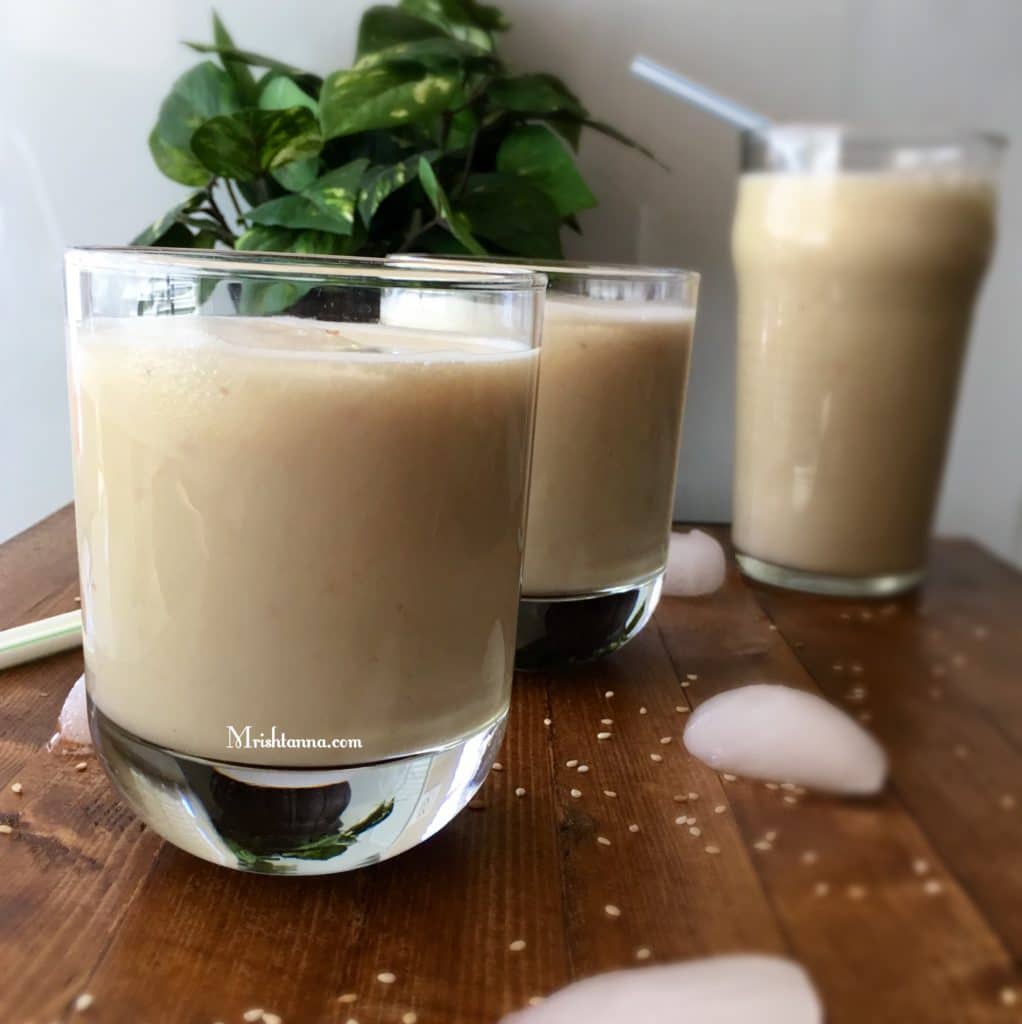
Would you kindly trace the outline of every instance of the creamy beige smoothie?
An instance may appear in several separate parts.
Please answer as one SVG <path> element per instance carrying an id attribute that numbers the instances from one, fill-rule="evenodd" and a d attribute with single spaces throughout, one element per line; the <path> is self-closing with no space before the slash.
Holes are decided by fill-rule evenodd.
<path id="1" fill-rule="evenodd" d="M 885 172 L 825 174 L 747 173 L 741 179 L 732 240 L 739 292 L 736 468 L 734 498 L 734 542 L 740 553 L 783 568 L 844 577 L 866 577 L 917 572 L 923 567 L 975 296 L 990 255 L 994 230 L 994 190 L 988 181 L 951 172 Z"/>
<path id="2" fill-rule="evenodd" d="M 101 712 L 123 728 L 159 746 L 202 757 L 266 765 L 345 765 L 440 748 L 484 728 L 507 710 L 513 657 L 537 353 L 520 344 L 371 325 L 325 325 L 303 320 L 167 316 L 102 322 L 72 330 L 72 381 L 77 521 L 89 694 Z M 297 737 L 360 739 L 357 749 L 227 750 L 228 726 Z"/>
<path id="3" fill-rule="evenodd" d="M 524 568 L 523 597 L 580 595 L 642 581 L 661 571 L 666 560 L 695 310 L 680 306 L 568 296 L 551 292 L 546 301 Z"/>

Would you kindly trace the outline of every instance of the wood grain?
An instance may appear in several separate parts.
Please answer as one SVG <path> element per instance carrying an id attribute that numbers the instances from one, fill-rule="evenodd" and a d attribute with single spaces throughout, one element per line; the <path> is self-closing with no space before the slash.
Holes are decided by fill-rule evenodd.
<path id="1" fill-rule="evenodd" d="M 920 597 L 880 605 L 833 601 L 750 586 L 732 569 L 723 590 L 703 600 L 665 599 L 649 629 L 611 659 L 566 673 L 519 677 L 501 763 L 470 808 L 430 842 L 390 862 L 346 875 L 301 880 L 246 876 L 213 867 L 161 842 L 121 807 L 92 758 L 86 770 L 44 749 L 62 699 L 81 670 L 80 653 L 65 654 L 0 675 L 0 820 L 14 827 L 0 842 L 0 1021 L 229 1022 L 256 1006 L 294 1022 L 389 1024 L 414 1011 L 420 1024 L 494 1024 L 501 1014 L 593 972 L 651 962 L 742 950 L 782 953 L 802 960 L 819 988 L 831 1022 L 1018 1022 L 1020 1009 L 1004 1004 L 1004 989 L 1022 991 L 1016 966 L 1022 941 L 1022 677 L 1022 578 L 969 543 L 939 543 L 930 580 Z M 867 718 L 892 755 L 892 785 L 878 801 L 836 801 L 720 776 L 686 755 L 679 738 L 690 709 L 720 690 L 754 680 L 772 680 L 820 692 Z M 76 593 L 71 514 L 65 510 L 0 548 L 0 626 L 70 609 Z M 95 998 L 87 1012 L 72 1009 L 83 991 Z"/>

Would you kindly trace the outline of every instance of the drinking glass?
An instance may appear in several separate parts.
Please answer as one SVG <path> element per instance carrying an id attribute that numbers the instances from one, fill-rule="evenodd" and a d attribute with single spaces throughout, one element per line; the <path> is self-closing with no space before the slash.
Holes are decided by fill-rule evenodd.
<path id="1" fill-rule="evenodd" d="M 766 583 L 826 594 L 867 597 L 901 593 L 921 581 L 974 303 L 992 250 L 995 222 L 995 174 L 1005 144 L 999 137 L 980 134 L 885 134 L 847 126 L 782 125 L 746 136 L 732 242 L 739 295 L 736 448 L 733 537 L 739 565 L 748 576 Z"/>
<path id="2" fill-rule="evenodd" d="M 311 874 L 348 870 L 395 855 L 436 833 L 468 802 L 492 763 L 506 720 L 513 662 L 544 278 L 530 273 L 403 271 L 376 261 L 179 250 L 75 249 L 66 256 L 69 373 L 86 676 L 91 727 L 99 755 L 118 790 L 138 815 L 175 845 L 215 863 L 253 872 Z M 452 313 L 423 328 L 380 324 L 381 301 L 408 289 L 442 298 Z M 460 326 L 485 309 L 486 335 Z"/>

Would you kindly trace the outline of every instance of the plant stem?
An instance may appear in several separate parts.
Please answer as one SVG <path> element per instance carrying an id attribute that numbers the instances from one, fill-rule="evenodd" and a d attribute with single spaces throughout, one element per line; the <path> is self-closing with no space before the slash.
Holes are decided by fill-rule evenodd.
<path id="1" fill-rule="evenodd" d="M 396 253 L 408 252 L 415 241 L 428 231 L 442 223 L 439 216 L 435 216 L 429 221 L 423 224 L 414 219 L 411 228 L 403 241 L 396 251 Z M 415 211 L 417 217 L 419 211 Z"/>
<path id="2" fill-rule="evenodd" d="M 222 227 L 231 240 L 231 245 L 236 238 L 229 226 L 213 195 L 213 186 L 212 184 L 206 188 L 206 194 L 210 209 L 210 214 Z"/>
<path id="3" fill-rule="evenodd" d="M 229 178 L 225 178 L 224 181 L 226 189 L 235 211 L 239 223 L 243 217 L 242 211 L 237 197 L 231 182 Z"/>

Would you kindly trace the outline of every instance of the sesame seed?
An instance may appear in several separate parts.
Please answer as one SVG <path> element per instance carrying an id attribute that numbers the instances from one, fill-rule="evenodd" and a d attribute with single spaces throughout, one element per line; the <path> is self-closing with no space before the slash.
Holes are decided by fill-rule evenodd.
<path id="1" fill-rule="evenodd" d="M 262 1024 L 281 1024 L 282 1018 L 278 1014 L 264 1011 L 261 1017 Z"/>
<path id="2" fill-rule="evenodd" d="M 402 1024 L 417 1024 L 418 1020 L 418 1014 L 414 1011 L 407 1011 L 401 1016 Z"/>
<path id="3" fill-rule="evenodd" d="M 849 899 L 856 901 L 860 901 L 865 898 L 867 891 L 865 886 L 857 884 L 852 884 L 847 887 L 846 894 Z"/>
<path id="4" fill-rule="evenodd" d="M 580 798 L 582 795 L 582 791 L 576 788 L 572 788 L 570 791 L 571 798 Z"/>
<path id="5" fill-rule="evenodd" d="M 688 829 L 691 836 L 697 837 L 701 836 L 701 829 L 697 826 L 692 826 Z"/>
<path id="6" fill-rule="evenodd" d="M 930 864 L 925 858 L 915 858 L 912 863 L 912 872 L 918 876 L 923 876 L 929 873 L 930 869 Z"/>
<path id="7" fill-rule="evenodd" d="M 259 1021 L 262 1016 L 263 1012 L 262 1008 L 253 1008 L 244 1012 L 242 1015 L 243 1020 L 247 1022 L 252 1022 Z"/>
<path id="8" fill-rule="evenodd" d="M 845 670 L 843 664 L 839 663 L 834 663 L 831 667 L 835 673 L 841 673 Z"/>
<path id="9" fill-rule="evenodd" d="M 639 824 L 633 823 L 628 826 L 628 831 L 632 833 L 638 833 L 640 830 Z"/>
<path id="10" fill-rule="evenodd" d="M 769 851 L 773 849 L 772 843 L 768 840 L 762 839 L 753 843 L 754 848 L 761 851 Z"/>
<path id="11" fill-rule="evenodd" d="M 859 721 L 865 724 L 870 722 L 872 719 L 872 714 L 869 710 L 864 710 L 859 712 L 858 716 Z"/>
<path id="12" fill-rule="evenodd" d="M 356 993 L 346 993 L 338 997 L 338 1002 L 342 1004 L 352 1004 L 357 1001 L 358 997 Z"/>
<path id="13" fill-rule="evenodd" d="M 672 742 L 672 736 L 665 736 L 660 738 L 660 745 L 666 745 Z"/>
<path id="14" fill-rule="evenodd" d="M 601 724 L 609 726 L 613 724 L 613 719 L 609 718 L 601 718 Z"/>
<path id="15" fill-rule="evenodd" d="M 520 952 L 526 948 L 526 941 L 522 939 L 516 939 L 509 944 L 509 950 L 513 952 Z"/>
<path id="16" fill-rule="evenodd" d="M 634 954 L 634 958 L 641 961 L 648 960 L 652 955 L 651 950 L 647 947 L 639 947 Z"/>
<path id="17" fill-rule="evenodd" d="M 610 790 L 603 790 L 604 795 L 609 798 L 616 798 L 617 794 L 616 791 Z"/>
<path id="18" fill-rule="evenodd" d="M 621 910 L 615 905 L 611 904 L 607 904 L 604 908 L 606 915 L 613 918 L 617 918 L 621 916 Z"/>
<path id="19" fill-rule="evenodd" d="M 544 718 L 543 720 L 543 724 L 548 727 L 552 724 L 552 720 L 549 718 Z"/>
<path id="20" fill-rule="evenodd" d="M 393 984 L 396 980 L 396 975 L 392 972 L 388 971 L 384 971 L 377 974 L 377 980 L 384 984 Z"/>
<path id="21" fill-rule="evenodd" d="M 1018 1001 L 1018 994 L 1015 989 L 1006 986 L 1000 990 L 999 999 L 1003 1006 L 1010 1007 L 1017 1005 Z"/>
<path id="22" fill-rule="evenodd" d="M 12 792 L 20 796 L 23 792 L 23 785 L 19 782 L 14 782 L 10 787 Z"/>
<path id="23" fill-rule="evenodd" d="M 849 612 L 841 612 L 839 617 L 845 621 L 850 621 L 852 617 Z"/>
<path id="24" fill-rule="evenodd" d="M 698 674 L 691 673 L 686 674 L 686 679 L 690 681 L 695 681 L 699 678 Z"/>
<path id="25" fill-rule="evenodd" d="M 686 706 L 675 706 L 675 712 L 684 714 L 690 712 L 690 708 Z"/>
<path id="26" fill-rule="evenodd" d="M 597 739 L 602 741 L 605 740 L 610 739 L 612 734 L 608 731 L 607 731 L 597 733 Z"/>
<path id="27" fill-rule="evenodd" d="M 607 690 L 604 694 L 605 698 L 609 699 L 613 697 L 614 695 L 614 691 L 612 690 Z"/>
<path id="28" fill-rule="evenodd" d="M 1004 793 L 999 799 L 1000 807 L 1005 810 L 1013 810 L 1016 806 L 1016 799 L 1014 795 L 1009 793 Z"/>
<path id="29" fill-rule="evenodd" d="M 783 802 L 790 805 L 796 805 L 799 801 L 797 797 L 793 795 L 785 795 L 783 798 Z"/>
<path id="30" fill-rule="evenodd" d="M 923 884 L 923 891 L 928 895 L 936 895 L 942 892 L 944 887 L 942 882 L 940 880 L 931 878 L 926 880 Z"/>
<path id="31" fill-rule="evenodd" d="M 733 782 L 737 781 L 737 776 L 733 774 L 729 773 L 723 773 L 722 776 L 723 780 L 727 782 Z"/>
<path id="32" fill-rule="evenodd" d="M 800 859 L 803 864 L 810 865 L 817 863 L 818 859 L 817 851 L 809 849 L 811 850 L 805 850 L 801 855 Z"/>
<path id="33" fill-rule="evenodd" d="M 780 784 L 780 789 L 787 791 L 794 791 L 798 787 L 793 783 L 789 781 Z"/>
<path id="34" fill-rule="evenodd" d="M 771 631 L 778 631 L 778 628 L 776 624 L 772 623 L 768 624 L 768 629 Z"/>
<path id="35" fill-rule="evenodd" d="M 689 801 L 694 801 L 699 799 L 699 794 L 693 791 L 689 791 L 687 795 Z"/>
<path id="36" fill-rule="evenodd" d="M 576 768 L 580 762 L 576 759 L 570 759 L 565 762 L 565 766 L 568 768 Z"/>
<path id="37" fill-rule="evenodd" d="M 764 838 L 769 842 L 773 842 L 777 839 L 778 832 L 775 828 L 770 830 L 767 830 L 764 834 Z"/>
<path id="38" fill-rule="evenodd" d="M 687 825 L 687 816 L 683 815 L 675 818 L 675 824 L 682 825 Z"/>
<path id="39" fill-rule="evenodd" d="M 604 846 L 607 846 L 611 845 L 611 840 L 604 836 L 597 836 L 597 843 Z"/>
<path id="40" fill-rule="evenodd" d="M 639 714 L 641 715 L 645 715 L 648 713 L 648 709 L 644 706 L 639 707 Z"/>
<path id="41" fill-rule="evenodd" d="M 688 688 L 691 686 L 691 682 L 686 679 L 681 681 L 680 684 L 682 688 Z"/>
<path id="42" fill-rule="evenodd" d="M 861 664 L 856 662 L 850 666 L 852 674 L 860 675 L 863 673 L 864 669 Z"/>
<path id="43" fill-rule="evenodd" d="M 494 762 L 492 766 L 492 770 L 496 772 L 500 772 L 504 770 L 504 767 L 501 762 Z"/>
<path id="44" fill-rule="evenodd" d="M 662 755 L 655 753 L 650 753 L 650 759 L 654 762 L 659 763 L 663 761 Z"/>
<path id="45" fill-rule="evenodd" d="M 8 835 L 12 834 L 14 830 L 11 825 L 5 823 L 0 825 L 0 834 Z"/>
<path id="46" fill-rule="evenodd" d="M 540 1004 L 544 1001 L 545 997 L 539 995 L 535 995 L 530 997 L 528 1001 L 528 1006 L 536 1006 Z"/>
<path id="47" fill-rule="evenodd" d="M 714 844 L 708 844 L 704 849 L 706 853 L 711 855 L 715 855 L 720 853 L 720 847 Z"/>
<path id="48" fill-rule="evenodd" d="M 577 768 L 577 772 L 582 773 L 588 773 L 590 769 L 587 764 L 580 764 Z"/>
<path id="49" fill-rule="evenodd" d="M 775 782 L 767 782 L 763 785 L 769 790 L 775 791 L 780 789 L 779 784 Z"/>
<path id="50" fill-rule="evenodd" d="M 867 691 L 865 687 L 857 686 L 849 690 L 845 697 L 846 700 L 853 703 L 860 703 L 866 699 Z"/>
<path id="51" fill-rule="evenodd" d="M 828 894 L 830 890 L 830 886 L 828 882 L 824 881 L 818 881 L 813 888 L 814 895 L 820 897 Z"/>
<path id="52" fill-rule="evenodd" d="M 88 766 L 87 762 L 83 761 L 76 764 L 75 767 L 75 772 L 83 772 L 87 770 Z"/>
<path id="53" fill-rule="evenodd" d="M 89 1009 L 94 1004 L 94 996 L 90 993 L 86 992 L 79 995 L 74 1002 L 74 1009 L 78 1012 L 82 1012 Z"/>
<path id="54" fill-rule="evenodd" d="M 359 1024 L 359 1022 L 354 1018 L 348 1018 L 345 1024 Z"/>
<path id="55" fill-rule="evenodd" d="M 672 798 L 674 802 L 683 803 L 688 802 L 688 796 L 685 794 L 675 794 Z"/>
<path id="56" fill-rule="evenodd" d="M 514 792 L 515 792 L 515 796 L 520 798 L 526 796 L 526 789 L 522 787 L 517 787 Z"/>

